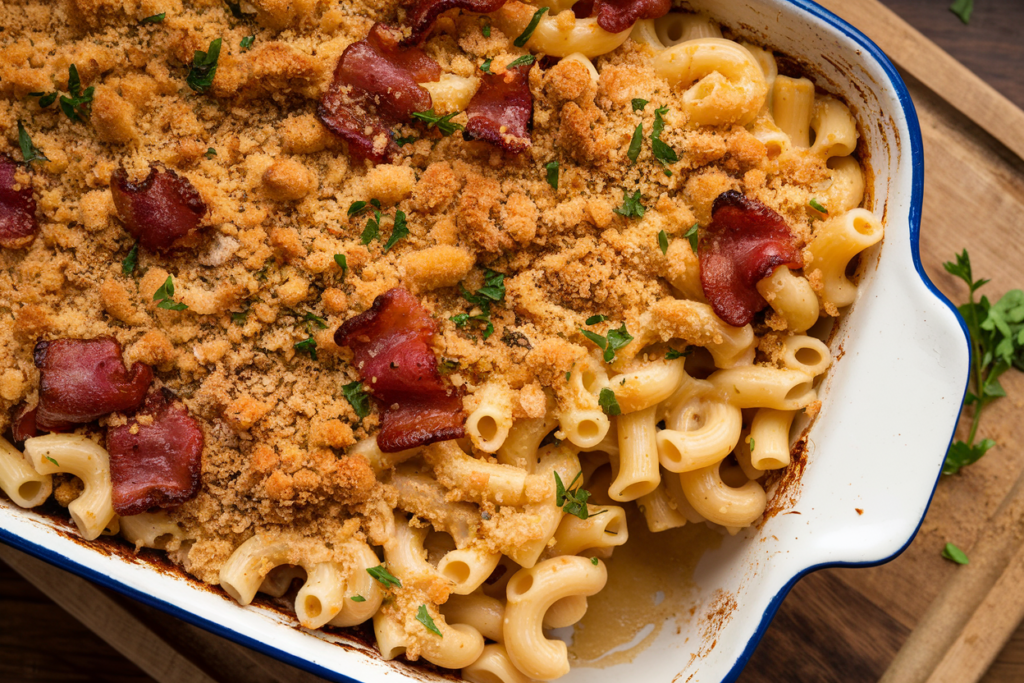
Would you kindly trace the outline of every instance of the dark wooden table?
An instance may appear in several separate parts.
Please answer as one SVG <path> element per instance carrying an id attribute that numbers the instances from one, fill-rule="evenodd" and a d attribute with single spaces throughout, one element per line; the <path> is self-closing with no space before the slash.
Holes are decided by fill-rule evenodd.
<path id="1" fill-rule="evenodd" d="M 876 681 L 907 635 L 905 628 L 893 622 L 889 628 L 879 628 L 879 613 L 844 593 L 843 584 L 834 578 L 836 572 L 857 570 L 830 570 L 806 577 L 788 597 L 740 680 L 744 683 L 765 683 L 779 681 L 865 683 Z M 17 683 L 32 681 L 75 682 L 152 683 L 153 680 L 0 561 L 0 682 Z M 882 0 L 907 21 L 1024 109 L 1024 0 L 977 0 L 972 22 L 966 27 L 946 9 L 949 0 Z M 1024 631 L 1019 630 L 987 677 L 987 683 L 1005 683 L 1024 679 Z M 836 640 L 828 628 L 819 628 L 824 616 L 840 613 L 852 624 L 872 624 L 859 641 Z M 830 662 L 858 662 L 839 673 Z"/>

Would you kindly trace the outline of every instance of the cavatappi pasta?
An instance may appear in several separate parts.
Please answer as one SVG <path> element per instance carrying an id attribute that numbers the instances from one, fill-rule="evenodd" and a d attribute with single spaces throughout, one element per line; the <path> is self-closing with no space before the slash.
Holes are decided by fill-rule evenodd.
<path id="1" fill-rule="evenodd" d="M 424 659 L 481 683 L 552 680 L 569 672 L 568 648 L 549 631 L 576 624 L 609 578 L 605 561 L 630 540 L 627 520 L 641 520 L 655 533 L 700 522 L 734 535 L 759 521 L 772 492 L 765 473 L 789 467 L 798 415 L 818 413 L 818 383 L 832 362 L 826 323 L 857 298 L 849 263 L 882 239 L 884 225 L 865 203 L 865 172 L 856 156 L 859 128 L 849 107 L 800 74 L 780 73 L 775 57 L 706 15 L 675 11 L 614 34 L 571 12 L 572 2 L 510 2 L 487 18 L 457 10 L 444 14 L 426 48 L 444 73 L 424 86 L 438 115 L 465 126 L 465 110 L 481 86 L 481 64 L 499 73 L 518 56 L 547 56 L 529 72 L 534 105 L 531 150 L 514 158 L 478 143 L 402 125 L 400 158 L 377 166 L 355 163 L 312 113 L 341 53 L 377 20 L 398 22 L 400 2 L 242 2 L 247 24 L 208 3 L 169 2 L 164 20 L 138 23 L 166 8 L 149 1 L 68 0 L 49 21 L 49 1 L 0 6 L 1 151 L 11 151 L 22 121 L 47 160 L 33 167 L 44 233 L 29 249 L 0 253 L 0 428 L 6 431 L 16 407 L 39 400 L 31 349 L 38 337 L 113 335 L 202 421 L 206 443 L 201 494 L 180 507 L 118 518 L 112 510 L 110 460 L 97 431 L 35 436 L 18 446 L 0 437 L 0 490 L 24 509 L 57 498 L 87 540 L 115 532 L 137 548 L 162 549 L 194 575 L 248 606 L 259 593 L 292 602 L 299 624 L 310 629 L 371 624 L 383 658 Z M 378 414 L 360 411 L 345 391 L 359 378 L 348 351 L 333 344 L 333 330 L 396 285 L 416 294 L 441 327 L 433 345 L 450 384 L 465 389 L 466 438 L 385 454 L 377 444 Z M 709 224 L 713 199 L 731 189 L 756 198 L 785 217 L 803 249 L 804 268 L 779 267 L 755 285 L 769 307 L 750 325 L 735 328 L 719 319 L 705 294 L 688 229 Z M 120 228 L 107 186 L 118 165 L 138 171 L 154 160 L 188 177 L 211 207 L 210 229 L 182 254 L 140 254 L 136 273 L 121 264 L 132 244 Z M 94 90 L 91 118 L 77 123 L 39 105 L 38 91 L 63 90 L 69 63 Z M 225 43 L 209 97 L 196 97 L 183 86 L 182 62 L 220 36 Z M 373 199 L 383 208 L 376 227 L 389 235 L 401 213 L 410 233 L 385 249 L 351 205 Z M 185 311 L 158 307 L 152 294 L 172 275 Z M 501 296 L 486 308 L 470 295 L 501 273 Z M 673 156 L 648 151 L 654 125 Z M 635 157 L 628 151 L 638 125 L 644 145 Z M 514 44 L 544 7 L 527 41 Z M 125 424 L 115 413 L 99 424 Z"/>

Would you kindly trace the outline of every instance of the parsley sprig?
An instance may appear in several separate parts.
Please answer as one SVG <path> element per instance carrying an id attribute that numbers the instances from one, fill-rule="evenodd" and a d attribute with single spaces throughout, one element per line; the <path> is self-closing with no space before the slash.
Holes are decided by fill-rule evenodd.
<path id="1" fill-rule="evenodd" d="M 153 300 L 158 302 L 157 307 L 161 309 L 176 311 L 186 310 L 188 307 L 185 303 L 175 302 L 173 298 L 175 289 L 174 288 L 173 276 L 169 275 L 167 279 L 153 295 Z"/>
<path id="2" fill-rule="evenodd" d="M 975 442 L 982 412 L 993 400 L 1007 395 L 998 378 L 1012 367 L 1024 372 L 1024 291 L 1017 289 L 1009 291 L 993 305 L 984 295 L 976 303 L 975 292 L 990 281 L 986 279 L 974 280 L 967 249 L 956 256 L 956 261 L 943 263 L 947 272 L 963 280 L 969 287 L 968 303 L 961 305 L 959 311 L 968 327 L 972 352 L 972 362 L 969 390 L 965 398 L 965 404 L 973 407 L 971 427 L 966 441 L 958 440 L 950 446 L 943 468 L 943 474 L 951 475 L 981 458 L 996 443 L 991 438 Z"/>
<path id="3" fill-rule="evenodd" d="M 588 339 L 604 351 L 603 358 L 606 363 L 610 363 L 614 361 L 616 351 L 627 345 L 634 339 L 628 332 L 624 322 L 619 328 L 609 330 L 605 336 L 580 328 L 579 331 Z"/>
<path id="4" fill-rule="evenodd" d="M 203 93 L 212 86 L 217 69 L 222 40 L 218 38 L 210 43 L 207 51 L 195 51 L 192 65 L 186 79 L 187 84 L 194 92 Z"/>
<path id="5" fill-rule="evenodd" d="M 471 293 L 460 283 L 461 296 L 468 302 L 480 308 L 482 312 L 472 315 L 463 313 L 450 317 L 458 328 L 464 327 L 471 321 L 485 324 L 485 329 L 482 336 L 485 340 L 493 334 L 494 326 L 490 319 L 491 311 L 490 307 L 492 303 L 499 303 L 503 301 L 506 293 L 504 282 L 505 274 L 485 269 L 484 286 L 480 287 L 475 293 Z"/>
<path id="6" fill-rule="evenodd" d="M 641 191 L 637 190 L 634 194 L 630 195 L 627 191 L 624 190 L 623 205 L 612 210 L 616 213 L 627 218 L 643 218 L 647 209 L 642 203 Z"/>
<path id="7" fill-rule="evenodd" d="M 391 235 L 384 247 L 384 252 L 386 253 L 397 244 L 398 241 L 408 236 L 410 232 L 406 224 L 406 214 L 401 211 L 397 211 L 395 216 L 394 223 Z"/>
<path id="8" fill-rule="evenodd" d="M 39 97 L 38 103 L 41 108 L 48 108 L 59 96 L 61 109 L 68 119 L 75 122 L 81 122 L 88 117 L 95 89 L 92 85 L 83 91 L 80 77 L 76 65 L 72 63 L 69 67 L 68 90 L 69 96 L 63 95 L 56 91 L 51 93 L 37 92 L 28 93 L 30 97 Z"/>
<path id="9" fill-rule="evenodd" d="M 436 127 L 444 137 L 450 136 L 459 130 L 464 130 L 464 125 L 452 122 L 451 119 L 461 112 L 453 112 L 444 116 L 436 114 L 434 108 L 424 112 L 413 112 L 412 117 L 418 119 L 427 123 L 428 129 Z"/>
<path id="10" fill-rule="evenodd" d="M 567 488 L 557 472 L 553 472 L 556 486 L 556 506 L 560 507 L 564 513 L 573 515 L 582 520 L 607 512 L 607 509 L 591 515 L 589 511 L 588 500 L 590 496 L 590 492 L 582 488 L 582 482 L 574 488 L 573 487 L 582 476 L 581 470 L 572 480 Z"/>

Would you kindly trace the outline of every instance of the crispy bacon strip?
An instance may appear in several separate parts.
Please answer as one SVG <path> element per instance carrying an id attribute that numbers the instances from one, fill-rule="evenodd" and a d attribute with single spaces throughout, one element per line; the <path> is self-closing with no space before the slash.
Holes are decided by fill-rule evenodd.
<path id="1" fill-rule="evenodd" d="M 36 408 L 29 409 L 27 405 L 23 404 L 18 409 L 12 422 L 12 433 L 13 439 L 16 443 L 20 443 L 28 439 L 39 435 L 39 431 L 36 424 Z"/>
<path id="2" fill-rule="evenodd" d="M 373 396 L 381 413 L 382 427 L 376 439 L 382 452 L 395 452 L 440 441 L 461 438 L 465 435 L 461 391 L 442 385 L 435 357 L 429 346 L 430 339 L 436 332 L 436 324 L 414 296 L 403 288 L 394 288 L 377 297 L 369 310 L 346 321 L 335 333 L 335 342 L 340 346 L 350 346 L 362 380 Z"/>
<path id="3" fill-rule="evenodd" d="M 321 97 L 316 115 L 329 130 L 347 141 L 349 154 L 358 159 L 368 159 L 376 163 L 392 160 L 398 151 L 391 134 L 391 127 L 410 118 L 412 113 L 431 109 L 432 97 L 419 83 L 440 80 L 441 67 L 418 48 L 400 48 L 401 33 L 380 23 L 372 27 L 367 38 L 347 47 L 338 62 L 331 87 Z"/>
<path id="4" fill-rule="evenodd" d="M 712 208 L 712 218 L 699 245 L 699 258 L 702 287 L 715 313 L 725 322 L 734 326 L 743 326 L 750 323 L 756 313 L 766 307 L 767 303 L 756 289 L 756 284 L 783 264 L 797 269 L 803 266 L 802 255 L 792 231 L 780 215 L 759 201 L 730 190 L 717 197 Z"/>
<path id="5" fill-rule="evenodd" d="M 603 29 L 612 33 L 617 33 L 627 30 L 638 20 L 659 18 L 668 13 L 671 8 L 671 0 L 581 0 L 573 5 L 572 10 L 577 17 L 590 17 L 597 13 L 597 24 Z"/>
<path id="6" fill-rule="evenodd" d="M 38 230 L 38 223 L 36 217 L 36 206 L 31 185 L 17 181 L 16 175 L 20 165 L 9 155 L 0 152 L 0 248 L 18 249 L 27 246 L 33 241 Z"/>
<path id="7" fill-rule="evenodd" d="M 112 173 L 110 189 L 117 212 L 129 233 L 137 239 L 143 248 L 149 251 L 166 252 L 172 249 L 176 241 L 194 231 L 207 212 L 207 208 L 201 197 L 187 178 L 179 177 L 173 170 L 159 170 L 152 166 L 149 175 L 140 183 L 131 183 L 125 170 L 121 167 Z"/>
<path id="8" fill-rule="evenodd" d="M 110 456 L 110 471 L 113 488 L 112 503 L 116 513 L 123 516 L 139 514 L 155 507 L 165 508 L 175 506 L 195 497 L 200 487 L 202 454 L 204 443 L 203 433 L 196 420 L 191 417 L 183 404 L 174 400 L 174 395 L 165 390 L 156 390 L 147 394 L 144 405 L 126 424 L 108 429 L 106 446 Z"/>
<path id="9" fill-rule="evenodd" d="M 141 404 L 153 377 L 152 369 L 144 363 L 135 363 L 130 370 L 124 366 L 120 343 L 112 337 L 101 337 L 94 339 L 63 339 L 37 342 L 34 351 L 34 362 L 40 373 L 40 397 L 36 412 L 36 423 L 39 429 L 49 432 L 66 431 L 76 424 L 87 423 L 115 411 L 132 411 Z"/>
<path id="10" fill-rule="evenodd" d="M 480 86 L 468 105 L 467 112 L 469 120 L 464 135 L 465 139 L 478 139 L 492 143 L 511 153 L 520 153 L 531 147 L 530 130 L 533 110 L 533 100 L 529 85 L 529 74 L 531 65 L 522 65 L 508 70 L 503 74 L 486 73 L 482 75 Z"/>
<path id="11" fill-rule="evenodd" d="M 506 0 L 416 0 L 415 4 L 409 12 L 407 22 L 411 27 L 412 33 L 410 37 L 403 40 L 403 45 L 419 45 L 426 38 L 437 19 L 441 14 L 451 9 L 456 8 L 476 13 L 484 14 L 497 11 L 505 4 Z"/>

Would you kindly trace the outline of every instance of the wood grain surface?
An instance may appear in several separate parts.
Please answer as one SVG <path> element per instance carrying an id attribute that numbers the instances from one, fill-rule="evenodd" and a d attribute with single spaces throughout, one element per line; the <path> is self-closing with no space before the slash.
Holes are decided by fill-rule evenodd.
<path id="1" fill-rule="evenodd" d="M 999 447 L 960 475 L 942 480 L 920 534 L 902 557 L 876 569 L 829 569 L 804 578 L 791 592 L 740 680 L 744 683 L 875 682 L 881 677 L 930 607 L 961 568 L 940 559 L 941 547 L 949 540 L 971 553 L 986 531 L 986 525 L 1024 470 L 1024 425 L 1019 417 L 1024 406 L 1024 377 L 1018 374 L 1003 382 L 1013 398 L 998 401 L 986 412 L 980 434 L 997 440 Z M 16 558 L 11 560 L 35 580 L 29 583 L 0 559 L 0 681 L 105 681 L 135 683 L 189 679 L 192 669 L 151 668 L 167 661 L 153 655 L 169 650 L 189 653 L 204 664 L 193 679 L 258 683 L 285 681 L 312 683 L 315 679 L 97 587 L 85 588 L 110 598 L 117 608 L 104 616 L 81 611 L 66 597 L 81 581 L 44 565 L 25 564 Z M 983 292 L 993 298 L 1024 283 L 1024 162 L 1016 151 L 995 139 L 1008 119 L 995 115 L 980 126 L 970 118 L 977 101 L 948 103 L 956 94 L 942 96 L 943 76 L 925 71 L 923 81 L 903 72 L 918 108 L 925 144 L 927 179 L 921 249 L 928 274 L 953 301 L 963 301 L 965 289 L 942 270 L 941 263 L 965 246 L 970 249 L 976 275 L 993 279 Z M 946 10 L 947 0 L 884 0 L 884 4 L 1019 106 L 1024 108 L 1024 0 L 976 0 L 974 19 L 968 28 Z M 982 683 L 1024 682 L 1024 629 L 1018 629 L 996 658 Z M 102 640 L 104 636 L 117 642 L 117 630 L 134 622 L 154 651 L 129 653 L 142 669 Z M 1009 592 L 1024 593 L 1017 574 L 1009 574 Z M 844 0 L 825 0 L 842 15 Z M 901 39 L 897 32 L 876 38 L 876 42 Z M 973 641 L 959 645 L 972 651 Z M 67 611 L 46 596 L 59 599 Z M 1016 133 L 1024 140 L 1024 125 Z"/>

